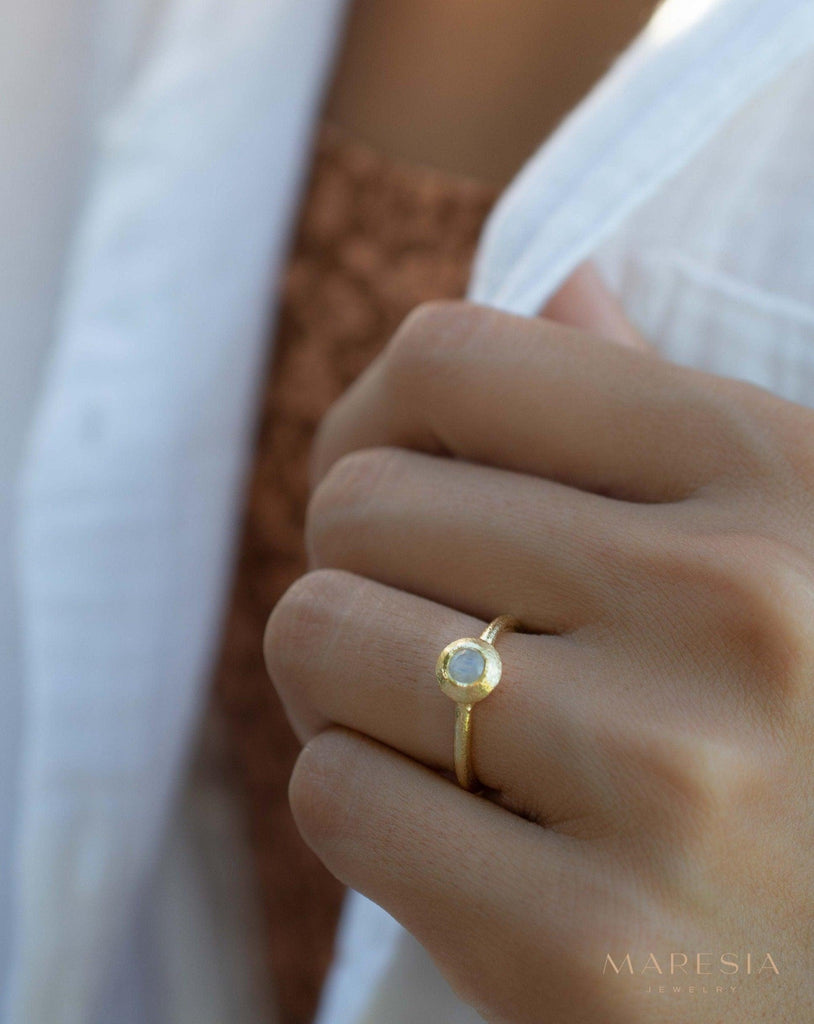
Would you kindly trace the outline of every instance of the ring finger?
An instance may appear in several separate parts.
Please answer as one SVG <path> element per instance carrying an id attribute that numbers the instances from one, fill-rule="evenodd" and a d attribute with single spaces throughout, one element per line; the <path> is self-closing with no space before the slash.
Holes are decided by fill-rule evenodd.
<path id="1" fill-rule="evenodd" d="M 303 740 L 332 723 L 361 732 L 434 768 L 452 769 L 454 707 L 436 685 L 434 669 L 438 652 L 453 639 L 480 634 L 483 623 L 439 604 L 342 571 L 322 570 L 305 576 L 293 586 L 277 606 L 268 624 L 265 647 L 269 671 Z M 504 681 L 475 712 L 472 755 L 475 772 L 485 786 L 500 792 L 506 805 L 522 815 L 552 822 L 590 813 L 607 775 L 598 762 L 597 746 L 587 740 L 595 731 L 591 718 L 607 701 L 591 697 L 601 684 L 601 658 L 573 637 L 505 635 L 497 642 L 504 662 Z"/>

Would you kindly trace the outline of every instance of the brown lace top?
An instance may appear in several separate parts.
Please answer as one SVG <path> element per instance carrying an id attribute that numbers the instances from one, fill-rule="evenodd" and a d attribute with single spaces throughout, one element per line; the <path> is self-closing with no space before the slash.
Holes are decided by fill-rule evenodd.
<path id="1" fill-rule="evenodd" d="M 311 1019 L 330 958 L 342 891 L 300 840 L 287 806 L 287 782 L 299 748 L 263 670 L 261 642 L 265 621 L 276 600 L 305 569 L 302 535 L 307 495 L 307 461 L 314 430 L 324 411 L 379 352 L 404 316 L 421 301 L 463 295 L 474 245 L 494 197 L 492 189 L 423 168 L 400 165 L 387 160 L 333 128 L 324 127 L 317 142 L 311 179 L 284 285 L 270 376 L 265 390 L 234 590 L 215 687 L 215 700 L 230 737 L 238 784 L 244 798 L 267 924 L 269 966 L 277 996 L 281 1024 L 305 1024 Z"/>

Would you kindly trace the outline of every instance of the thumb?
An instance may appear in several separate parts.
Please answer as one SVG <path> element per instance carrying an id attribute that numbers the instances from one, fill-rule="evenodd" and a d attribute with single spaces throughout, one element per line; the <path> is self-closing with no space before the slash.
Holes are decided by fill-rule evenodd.
<path id="1" fill-rule="evenodd" d="M 586 262 L 578 267 L 551 298 L 543 310 L 543 316 L 566 325 L 592 332 L 622 345 L 650 352 L 651 346 L 628 320 L 619 301 L 607 288 L 593 264 Z"/>

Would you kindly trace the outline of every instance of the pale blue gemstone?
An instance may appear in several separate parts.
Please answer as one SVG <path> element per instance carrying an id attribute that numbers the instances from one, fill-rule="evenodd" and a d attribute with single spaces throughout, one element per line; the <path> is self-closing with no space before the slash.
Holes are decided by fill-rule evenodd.
<path id="1" fill-rule="evenodd" d="M 481 652 L 473 648 L 461 648 L 453 654 L 448 663 L 447 668 L 448 675 L 454 682 L 464 685 L 473 683 L 481 678 L 485 669 L 485 659 Z"/>

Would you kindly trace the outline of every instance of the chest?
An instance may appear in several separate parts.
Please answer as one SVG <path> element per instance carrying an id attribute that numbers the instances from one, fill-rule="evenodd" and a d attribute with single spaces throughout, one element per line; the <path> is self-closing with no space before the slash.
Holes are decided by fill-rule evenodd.
<path id="1" fill-rule="evenodd" d="M 610 4 L 597 4 L 592 0 L 408 0 L 355 0 L 351 7 L 328 101 L 328 117 L 385 154 L 497 185 L 503 185 L 598 78 L 644 24 L 656 0 L 615 0 Z"/>

